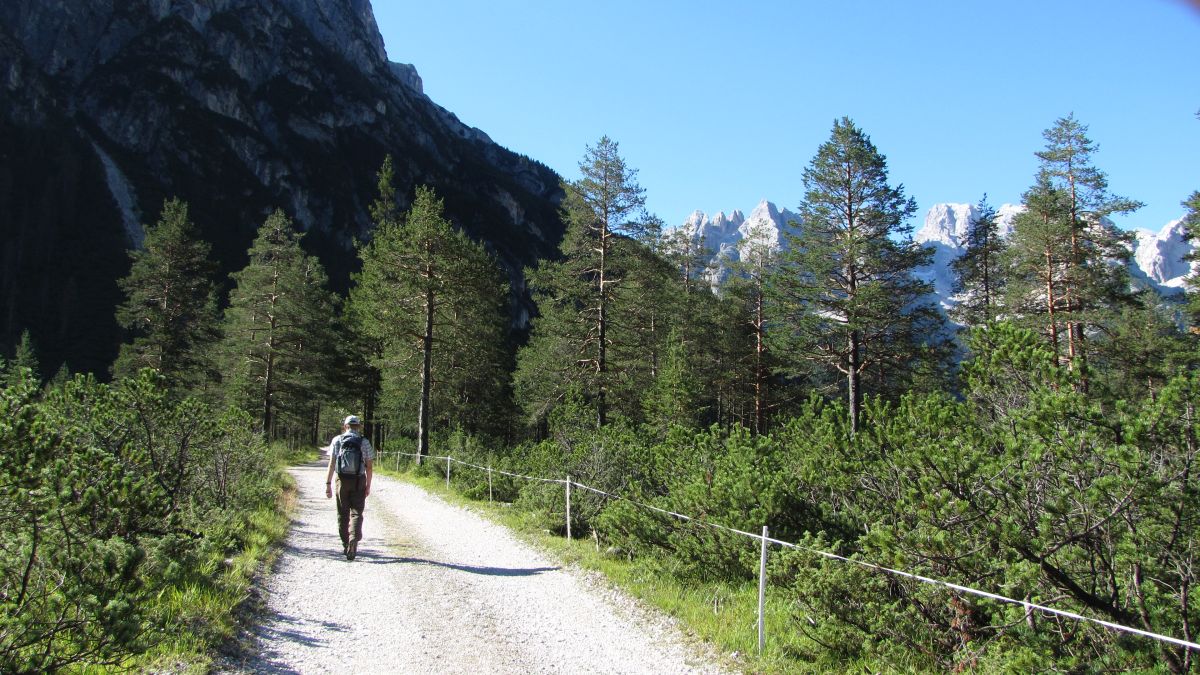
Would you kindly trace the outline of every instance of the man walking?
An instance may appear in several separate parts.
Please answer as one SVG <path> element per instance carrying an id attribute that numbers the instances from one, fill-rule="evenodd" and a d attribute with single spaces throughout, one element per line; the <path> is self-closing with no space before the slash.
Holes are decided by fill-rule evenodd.
<path id="1" fill-rule="evenodd" d="M 327 475 L 327 499 L 334 495 L 333 478 L 336 470 L 337 476 L 337 498 L 338 526 L 346 560 L 355 560 L 357 546 L 362 537 L 362 516 L 372 479 L 374 450 L 369 441 L 361 435 L 361 421 L 356 415 L 350 415 L 345 419 L 342 433 L 332 439 L 330 443 L 330 457 Z"/>

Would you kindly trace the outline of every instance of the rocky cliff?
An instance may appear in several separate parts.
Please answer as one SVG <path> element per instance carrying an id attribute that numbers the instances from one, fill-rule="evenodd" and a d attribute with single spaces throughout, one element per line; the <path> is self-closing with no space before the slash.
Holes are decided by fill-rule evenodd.
<path id="1" fill-rule="evenodd" d="M 398 188 L 406 200 L 416 184 L 432 184 L 445 199 L 450 218 L 497 253 L 519 287 L 521 268 L 554 251 L 562 232 L 555 210 L 560 197 L 558 177 L 545 166 L 498 146 L 425 96 L 415 68 L 389 62 L 368 0 L 8 0 L 0 5 L 0 85 L 6 103 L 0 111 L 0 291 L 6 305 L 0 337 L 10 345 L 23 328 L 31 327 L 50 370 L 65 360 L 76 370 L 104 369 L 120 338 L 111 313 L 119 297 L 115 282 L 127 268 L 126 248 L 140 244 L 142 224 L 154 222 L 165 198 L 178 196 L 190 202 L 192 214 L 226 273 L 242 266 L 254 231 L 272 209 L 284 208 L 307 233 L 305 244 L 325 262 L 335 286 L 345 289 L 354 263 L 353 240 L 370 237 L 368 206 L 375 197 L 375 174 L 386 154 L 394 155 Z"/>
<path id="2" fill-rule="evenodd" d="M 702 246 L 711 257 L 705 275 L 714 290 L 722 284 L 730 273 L 730 265 L 740 261 L 740 242 L 751 237 L 759 239 L 775 250 L 787 248 L 786 234 L 795 234 L 799 216 L 786 209 L 780 210 L 771 202 L 762 199 L 747 219 L 740 210 L 735 209 L 728 216 L 722 211 L 711 217 L 699 210 L 694 211 L 678 229 L 693 242 Z"/>

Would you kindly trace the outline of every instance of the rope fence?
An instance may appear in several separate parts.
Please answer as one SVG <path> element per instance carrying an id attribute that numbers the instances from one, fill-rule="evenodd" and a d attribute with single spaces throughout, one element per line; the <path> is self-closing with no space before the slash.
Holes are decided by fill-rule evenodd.
<path id="1" fill-rule="evenodd" d="M 771 544 L 802 551 L 828 559 L 861 566 L 866 568 L 963 593 L 1023 607 L 1027 614 L 1033 611 L 1098 625 L 1110 630 L 1136 635 L 1200 652 L 1200 643 L 1169 636 L 1023 600 L 1014 599 L 999 594 L 892 568 L 769 537 L 768 527 L 764 524 L 761 535 L 699 519 L 636 501 L 573 481 L 568 475 L 565 479 L 554 479 L 524 475 L 475 464 L 449 456 L 424 455 L 425 459 L 446 460 L 446 484 L 450 486 L 451 463 L 457 463 L 488 473 L 489 501 L 493 501 L 492 473 L 514 478 L 538 482 L 563 484 L 565 488 L 567 539 L 571 539 L 571 487 L 620 501 L 687 522 L 693 522 L 714 529 L 761 541 L 758 602 L 758 649 L 761 654 L 765 647 L 764 615 L 766 582 L 766 565 L 768 548 Z M 422 457 L 417 453 L 407 453 L 378 451 L 378 455 L 394 454 L 400 457 Z"/>

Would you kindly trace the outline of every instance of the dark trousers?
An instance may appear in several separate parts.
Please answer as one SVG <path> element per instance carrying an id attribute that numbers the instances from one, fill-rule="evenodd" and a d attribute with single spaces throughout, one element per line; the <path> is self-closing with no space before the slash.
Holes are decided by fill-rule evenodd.
<path id="1" fill-rule="evenodd" d="M 336 496 L 338 517 L 338 529 L 344 549 L 350 542 L 359 542 L 362 537 L 362 521 L 366 495 L 366 476 L 346 476 L 338 475 Z"/>

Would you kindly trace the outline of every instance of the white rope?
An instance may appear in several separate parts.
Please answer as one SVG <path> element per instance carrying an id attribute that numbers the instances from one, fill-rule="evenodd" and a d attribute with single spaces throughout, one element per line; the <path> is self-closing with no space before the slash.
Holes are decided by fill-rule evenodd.
<path id="1" fill-rule="evenodd" d="M 490 471 L 507 476 L 541 482 L 562 484 L 567 481 L 560 479 L 549 479 L 513 473 L 494 468 L 491 469 L 468 462 L 449 456 L 440 456 L 422 455 L 427 459 L 436 459 L 453 461 L 454 463 L 472 467 L 485 471 Z M 415 457 L 422 456 L 416 453 L 391 453 L 406 456 Z"/>
<path id="2" fill-rule="evenodd" d="M 700 520 L 691 517 L 638 502 L 577 483 L 571 482 L 576 486 L 585 490 L 631 503 L 635 505 L 688 521 L 694 521 L 709 527 L 742 535 L 751 538 L 819 555 L 827 558 L 860 565 L 872 569 L 904 577 L 1003 602 L 1020 605 L 1027 609 L 1034 609 L 1056 615 L 1097 624 L 1107 628 L 1151 638 L 1191 649 L 1200 651 L 1200 644 L 1148 631 L 1082 615 L 1077 613 L 1053 608 L 1026 601 L 1013 599 L 994 593 L 935 579 L 858 560 L 780 540 Z"/>
<path id="3" fill-rule="evenodd" d="M 494 468 L 490 468 L 455 459 L 455 462 L 484 471 L 488 471 L 512 477 L 536 481 L 561 484 L 567 482 L 562 479 L 549 479 L 523 475 L 509 472 Z"/>
<path id="4" fill-rule="evenodd" d="M 1020 605 L 1027 609 L 1034 609 L 1051 614 L 1093 623 L 1115 630 L 1143 636 L 1166 642 L 1187 648 L 1200 651 L 1200 643 L 1192 642 L 1079 614 L 1071 611 L 1057 609 L 1027 601 L 1015 599 L 993 593 L 890 568 L 779 540 L 767 537 L 769 542 L 819 555 L 831 559 L 857 564 L 861 566 L 927 583 L 946 587 L 958 591 L 1003 602 Z"/>
<path id="5" fill-rule="evenodd" d="M 596 494 L 627 502 L 640 507 L 689 522 L 694 522 L 711 528 L 786 547 L 807 552 L 827 558 L 856 565 L 973 595 L 998 601 L 1022 606 L 1027 610 L 1032 609 L 1058 616 L 1096 624 L 1112 630 L 1142 636 L 1200 652 L 1200 644 L 1096 618 L 1027 601 L 1014 599 L 994 593 L 891 568 L 792 543 L 697 519 L 693 517 L 645 504 L 573 481 L 542 478 L 513 473 L 493 468 L 484 467 L 450 457 L 427 457 L 431 459 L 445 459 L 486 471 L 490 471 L 511 477 L 550 483 L 566 483 Z M 419 456 L 415 453 L 398 453 L 403 455 Z"/>
<path id="6" fill-rule="evenodd" d="M 536 481 L 548 483 L 556 483 L 560 484 L 566 482 L 562 479 L 551 479 L 527 476 L 519 474 L 507 472 L 499 469 L 493 469 L 494 472 L 507 476 L 526 479 Z"/>

